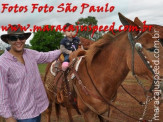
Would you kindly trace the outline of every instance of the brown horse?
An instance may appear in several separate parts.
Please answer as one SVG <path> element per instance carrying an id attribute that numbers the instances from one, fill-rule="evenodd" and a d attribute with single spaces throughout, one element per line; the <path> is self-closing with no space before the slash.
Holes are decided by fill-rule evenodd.
<path id="1" fill-rule="evenodd" d="M 52 110 L 52 104 L 57 102 L 55 101 L 57 96 L 56 90 L 57 91 L 55 87 L 56 87 L 54 83 L 54 82 L 57 78 L 51 73 L 50 68 L 52 64 L 53 63 L 49 63 L 46 68 L 45 76 L 43 82 L 44 80 L 44 85 L 46 90 L 49 101 L 49 103 L 50 103 L 48 108 L 45 112 L 46 120 L 48 122 L 50 122 L 50 118 Z M 81 47 L 80 45 L 81 49 L 74 52 L 72 54 L 70 57 L 77 57 L 78 54 L 79 56 L 78 52 L 80 53 L 79 51 L 83 48 L 84 50 L 88 50 L 90 47 L 92 43 L 93 45 L 94 41 L 92 41 L 92 40 L 81 37 L 80 36 Z M 108 39 L 110 39 L 114 37 L 112 34 L 108 33 L 109 34 L 105 34 L 103 37 L 103 38 Z M 59 107 L 56 103 L 55 105 L 57 106 L 55 106 L 57 117 L 59 113 L 58 112 L 57 113 L 58 109 L 60 109 L 60 105 Z M 70 108 L 73 109 L 73 107 Z"/>
<path id="2" fill-rule="evenodd" d="M 90 46 L 90 45 L 94 43 L 94 41 L 81 37 L 80 36 L 81 45 L 83 45 L 83 48 L 86 50 L 88 50 Z"/>
<path id="3" fill-rule="evenodd" d="M 106 37 L 94 43 L 86 53 L 85 57 L 81 62 L 78 69 L 78 74 L 81 80 L 83 85 L 87 87 L 86 88 L 89 93 L 89 95 L 84 92 L 83 91 L 80 84 L 78 84 L 78 79 L 76 79 L 76 82 L 73 81 L 75 89 L 78 94 L 77 98 L 78 106 L 80 110 L 84 116 L 85 120 L 89 122 L 93 122 L 98 119 L 97 115 L 106 115 L 106 112 L 109 110 L 110 106 L 106 103 L 104 101 L 101 97 L 98 92 L 99 91 L 102 96 L 108 101 L 111 101 L 116 93 L 118 88 L 127 75 L 128 73 L 131 69 L 131 46 L 129 42 L 127 34 L 129 33 L 127 32 L 123 32 L 113 38 L 107 37 L 107 35 L 104 36 Z M 143 32 L 136 41 L 137 42 L 141 43 L 143 47 L 143 52 L 146 57 L 153 67 L 152 59 L 154 59 L 153 55 L 154 55 L 153 49 L 154 45 L 154 41 L 156 41 L 156 39 L 152 38 L 153 35 L 149 32 Z M 135 72 L 138 76 L 146 78 L 151 80 L 152 83 L 153 78 L 152 74 L 143 62 L 139 55 L 138 55 L 135 50 Z M 131 25 L 138 26 L 137 24 L 126 18 L 120 14 L 120 18 L 123 24 L 127 21 Z M 132 32 L 133 36 L 137 36 L 138 32 Z M 159 46 L 159 47 L 161 52 L 163 47 Z M 48 78 L 45 80 L 52 80 L 52 78 Z M 163 57 L 160 56 L 161 60 L 163 60 Z M 52 100 L 54 100 L 53 97 Z M 46 86 L 46 81 L 45 83 Z"/>
<path id="4" fill-rule="evenodd" d="M 83 115 L 86 122 L 94 122 L 98 119 L 97 115 L 106 115 L 106 113 L 110 107 L 106 101 L 110 102 L 113 98 L 117 91 L 117 90 L 131 69 L 131 61 L 132 57 L 131 48 L 128 37 L 128 32 L 122 32 L 111 40 L 104 38 L 94 43 L 86 53 L 85 58 L 81 62 L 78 69 L 78 75 L 83 85 L 88 92 L 88 94 L 85 93 L 82 87 L 81 82 L 79 83 L 77 78 L 74 84 L 75 90 L 78 96 L 77 98 L 78 106 Z M 157 41 L 150 32 L 147 31 L 140 34 L 136 32 L 132 32 L 133 35 L 139 37 L 135 41 L 142 44 L 143 48 L 142 51 L 153 68 L 155 63 L 152 62 L 154 53 L 153 46 L 154 48 L 154 42 Z M 134 62 L 135 68 L 134 70 L 136 75 L 143 77 L 151 81 L 152 84 L 153 78 L 153 74 L 146 66 L 138 54 L 135 49 L 135 58 Z M 139 28 L 137 24 L 123 16 L 124 15 L 119 14 L 120 19 L 123 25 L 127 23 L 132 26 L 136 26 Z M 162 52 L 162 47 L 159 42 L 159 48 Z M 159 57 L 163 60 L 162 56 Z"/>
<path id="5" fill-rule="evenodd" d="M 48 122 L 50 122 L 50 118 L 52 110 L 52 104 L 56 102 L 55 99 L 56 101 L 56 91 L 54 83 L 55 78 L 50 71 L 50 68 L 52 63 L 49 63 L 46 68 L 46 70 L 44 78 L 43 82 L 44 80 L 44 85 L 46 90 L 49 101 L 49 103 L 50 103 L 48 108 L 45 112 L 46 120 Z M 94 41 L 81 37 L 79 37 L 81 44 L 81 48 L 83 48 L 85 50 L 89 49 L 90 45 L 94 43 Z M 59 109 L 57 105 L 55 108 L 58 109 Z"/>

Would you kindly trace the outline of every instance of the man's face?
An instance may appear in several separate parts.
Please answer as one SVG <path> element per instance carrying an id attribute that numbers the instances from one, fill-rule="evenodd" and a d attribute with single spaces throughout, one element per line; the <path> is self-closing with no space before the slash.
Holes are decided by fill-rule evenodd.
<path id="1" fill-rule="evenodd" d="M 24 48 L 26 40 L 25 36 L 22 34 L 18 35 L 13 35 L 8 38 L 9 41 L 8 41 L 11 46 L 11 50 L 13 50 L 15 52 L 22 52 Z"/>

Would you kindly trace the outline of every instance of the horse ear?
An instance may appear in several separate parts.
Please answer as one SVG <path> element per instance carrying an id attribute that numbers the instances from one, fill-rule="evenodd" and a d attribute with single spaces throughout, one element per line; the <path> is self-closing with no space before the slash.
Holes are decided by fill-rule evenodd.
<path id="1" fill-rule="evenodd" d="M 124 26 L 130 26 L 130 25 L 137 28 L 135 32 L 134 30 L 134 34 L 136 34 L 136 36 L 139 32 L 140 28 L 136 23 L 131 20 L 127 18 L 119 12 L 119 14 L 118 12 L 119 18 L 121 22 Z"/>
<path id="2" fill-rule="evenodd" d="M 119 18 L 121 22 L 124 26 L 129 25 L 129 21 L 127 21 L 128 19 L 119 12 L 119 14 L 118 12 Z"/>
<path id="3" fill-rule="evenodd" d="M 127 18 L 119 12 L 119 14 L 118 12 L 119 18 L 121 22 L 124 26 L 128 25 L 137 26 L 139 29 L 139 27 L 136 23 L 131 20 Z"/>
<path id="4" fill-rule="evenodd" d="M 134 21 L 134 23 L 138 25 L 139 27 L 143 28 L 143 24 L 141 20 L 137 17 L 136 17 Z"/>

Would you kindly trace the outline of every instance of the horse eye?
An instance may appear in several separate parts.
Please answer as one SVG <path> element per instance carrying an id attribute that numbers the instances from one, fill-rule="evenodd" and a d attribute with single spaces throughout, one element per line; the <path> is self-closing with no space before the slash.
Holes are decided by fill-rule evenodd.
<path id="1" fill-rule="evenodd" d="M 163 38 L 159 38 L 158 40 L 161 44 L 163 47 Z"/>
<path id="2" fill-rule="evenodd" d="M 151 48 L 146 49 L 150 52 L 154 52 L 155 48 L 153 47 Z"/>

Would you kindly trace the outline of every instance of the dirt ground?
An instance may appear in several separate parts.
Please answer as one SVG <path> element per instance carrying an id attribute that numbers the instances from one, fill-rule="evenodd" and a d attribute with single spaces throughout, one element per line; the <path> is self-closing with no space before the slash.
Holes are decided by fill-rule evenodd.
<path id="1" fill-rule="evenodd" d="M 144 106 L 139 105 L 138 102 L 137 102 L 132 98 L 120 87 L 118 90 L 118 94 L 116 102 L 113 104 L 124 112 L 135 118 L 139 119 L 142 115 L 143 114 Z M 138 84 L 131 74 L 130 72 L 129 75 L 128 75 L 123 83 L 123 85 L 132 95 L 136 96 L 137 99 L 144 102 L 146 98 L 145 99 L 144 93 L 142 89 Z M 111 118 L 112 122 L 136 122 L 136 121 L 128 117 L 127 117 L 115 109 L 113 107 L 112 115 L 111 113 Z M 154 115 L 154 101 L 153 101 L 148 104 L 147 111 L 145 117 L 146 120 L 152 119 Z M 74 111 L 73 112 L 73 118 L 75 122 L 84 122 L 84 121 L 83 117 L 79 115 Z M 62 108 L 61 114 L 61 118 L 59 122 L 64 122 L 68 120 L 66 110 L 65 112 L 65 108 Z M 159 108 L 159 121 L 156 122 L 163 122 L 163 103 Z M 55 122 L 56 120 L 54 108 L 52 114 L 51 118 L 51 122 Z M 150 85 L 146 82 L 148 81 L 143 81 L 143 84 L 145 84 L 145 87 L 149 88 Z M 45 122 L 45 117 L 43 113 L 42 118 L 42 122 Z"/>
<path id="2" fill-rule="evenodd" d="M 123 111 L 131 116 L 136 118 L 140 118 L 141 117 L 143 113 L 144 107 L 140 105 L 132 98 L 120 87 L 118 90 L 118 94 L 116 102 L 113 104 L 117 107 Z M 133 95 L 138 99 L 141 101 L 145 101 L 145 97 L 142 89 L 137 83 L 130 73 L 127 77 L 123 83 L 124 87 Z M 112 115 L 111 113 L 111 118 L 112 122 L 136 122 L 136 121 L 128 117 L 127 117 L 118 111 L 113 108 Z M 149 105 L 148 103 L 147 111 L 145 117 L 145 119 L 152 119 L 154 115 L 154 101 L 152 101 Z M 76 111 L 73 110 L 73 118 L 75 122 L 84 122 L 84 121 L 83 117 L 77 114 Z M 61 113 L 61 120 L 60 118 L 59 122 L 65 122 L 68 120 L 66 110 L 65 112 L 65 108 L 62 108 Z M 158 122 L 163 122 L 163 103 L 159 108 L 159 121 L 155 121 Z M 53 108 L 53 111 L 51 117 L 51 122 L 55 122 L 56 120 L 55 112 Z M 46 118 L 43 112 L 42 117 L 42 121 L 40 122 L 45 122 Z M 143 81 L 143 84 L 145 84 L 145 86 L 149 88 L 149 86 L 147 82 L 145 81 Z M 0 121 L 0 122 L 4 122 L 1 118 Z"/>

